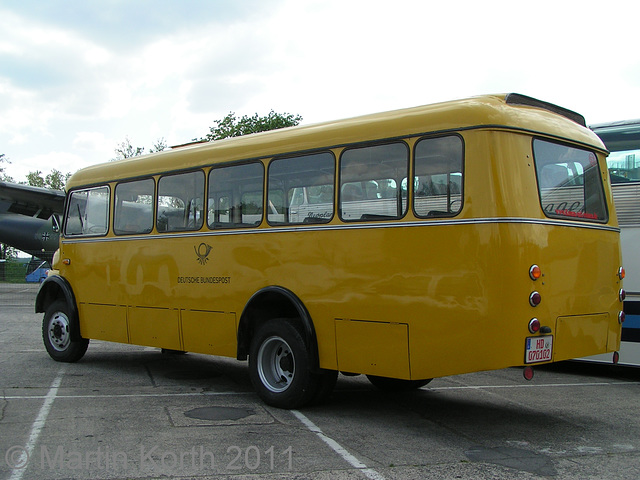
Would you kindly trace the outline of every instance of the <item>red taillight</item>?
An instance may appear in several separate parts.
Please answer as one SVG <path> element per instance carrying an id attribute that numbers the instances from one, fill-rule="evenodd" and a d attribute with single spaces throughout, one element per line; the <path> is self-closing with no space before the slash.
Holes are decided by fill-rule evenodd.
<path id="1" fill-rule="evenodd" d="M 612 360 L 613 364 L 618 364 L 619 360 L 619 351 L 618 353 L 617 351 L 613 353 L 613 357 Z"/>
<path id="2" fill-rule="evenodd" d="M 624 301 L 626 297 L 626 293 L 624 289 L 620 289 L 619 292 L 619 299 L 622 303 Z"/>
<path id="3" fill-rule="evenodd" d="M 531 293 L 529 298 L 529 302 L 531 306 L 535 307 L 539 305 L 541 301 L 541 296 L 539 292 L 535 291 Z"/>
<path id="4" fill-rule="evenodd" d="M 536 318 L 532 318 L 529 323 L 528 326 L 529 331 L 533 334 L 538 332 L 540 329 L 540 323 L 538 319 Z"/>
<path id="5" fill-rule="evenodd" d="M 529 366 L 525 366 L 523 370 L 523 375 L 525 379 L 525 380 L 530 381 L 534 376 L 534 372 L 533 367 Z"/>
<path id="6" fill-rule="evenodd" d="M 620 311 L 618 315 L 618 320 L 620 324 L 623 324 L 625 320 L 626 314 L 622 311 Z"/>
<path id="7" fill-rule="evenodd" d="M 541 270 L 539 266 L 535 264 L 530 267 L 529 274 L 530 278 L 535 281 L 541 277 Z"/>

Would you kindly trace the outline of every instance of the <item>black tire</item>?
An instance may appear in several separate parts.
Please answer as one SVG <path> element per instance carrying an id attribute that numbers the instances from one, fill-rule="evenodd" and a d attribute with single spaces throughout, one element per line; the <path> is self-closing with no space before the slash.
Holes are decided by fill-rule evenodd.
<path id="1" fill-rule="evenodd" d="M 383 391 L 390 392 L 398 392 L 414 390 L 419 388 L 429 383 L 433 379 L 415 380 L 408 380 L 383 377 L 371 375 L 367 375 L 368 380 L 377 388 Z"/>
<path id="2" fill-rule="evenodd" d="M 71 340 L 72 332 L 73 325 L 71 313 L 67 303 L 63 300 L 57 300 L 47 307 L 43 320 L 42 331 L 43 340 L 46 350 L 53 359 L 60 362 L 75 362 L 81 359 L 87 350 L 89 343 L 88 339 Z"/>
<path id="3" fill-rule="evenodd" d="M 318 392 L 319 376 L 311 373 L 311 359 L 302 335 L 292 319 L 283 318 L 269 320 L 258 328 L 252 338 L 249 351 L 249 372 L 252 383 L 260 398 L 267 404 L 278 408 L 289 409 L 298 408 L 310 402 Z"/>

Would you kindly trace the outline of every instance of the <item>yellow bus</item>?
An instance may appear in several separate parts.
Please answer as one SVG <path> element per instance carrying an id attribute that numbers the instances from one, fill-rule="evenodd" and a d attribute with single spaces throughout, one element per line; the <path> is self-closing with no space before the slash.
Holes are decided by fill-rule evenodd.
<path id="1" fill-rule="evenodd" d="M 375 386 L 391 390 L 417 388 L 436 377 L 522 365 L 528 374 L 534 365 L 618 350 L 620 339 L 623 300 L 621 253 L 604 146 L 576 112 L 518 94 L 479 97 L 307 126 L 301 126 L 186 147 L 82 169 L 69 178 L 59 249 L 54 259 L 54 271 L 43 284 L 36 299 L 36 312 L 44 312 L 43 337 L 47 351 L 56 361 L 79 361 L 93 339 L 247 359 L 251 380 L 263 401 L 276 407 L 295 408 L 325 399 L 333 389 L 338 372 L 367 375 Z"/>

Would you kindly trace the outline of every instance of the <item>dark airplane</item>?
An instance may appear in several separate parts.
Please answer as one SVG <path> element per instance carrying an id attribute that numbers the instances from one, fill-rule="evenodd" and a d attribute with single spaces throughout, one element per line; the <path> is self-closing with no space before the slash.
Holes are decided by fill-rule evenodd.
<path id="1" fill-rule="evenodd" d="M 65 196 L 63 191 L 10 183 L 0 181 L 0 242 L 51 263 L 54 252 L 58 249 L 59 233 L 59 219 L 63 212 Z"/>

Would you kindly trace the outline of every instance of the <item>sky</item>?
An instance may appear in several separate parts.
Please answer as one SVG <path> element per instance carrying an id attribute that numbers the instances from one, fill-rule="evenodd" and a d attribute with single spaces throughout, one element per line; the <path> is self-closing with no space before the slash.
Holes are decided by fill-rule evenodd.
<path id="1" fill-rule="evenodd" d="M 49 173 L 54 169 L 65 173 L 115 158 L 115 149 L 128 138 L 133 146 L 149 149 L 161 138 L 170 147 L 205 136 L 214 122 L 233 112 L 238 116 L 274 112 L 300 115 L 307 124 L 485 94 L 516 92 L 551 102 L 583 114 L 589 124 L 640 118 L 640 53 L 637 30 L 638 1 L 614 0 L 591 2 L 567 0 L 539 1 L 325 0 L 0 0 L 0 151 L 10 163 L 0 164 L 15 181 L 25 181 L 29 172 Z"/>

